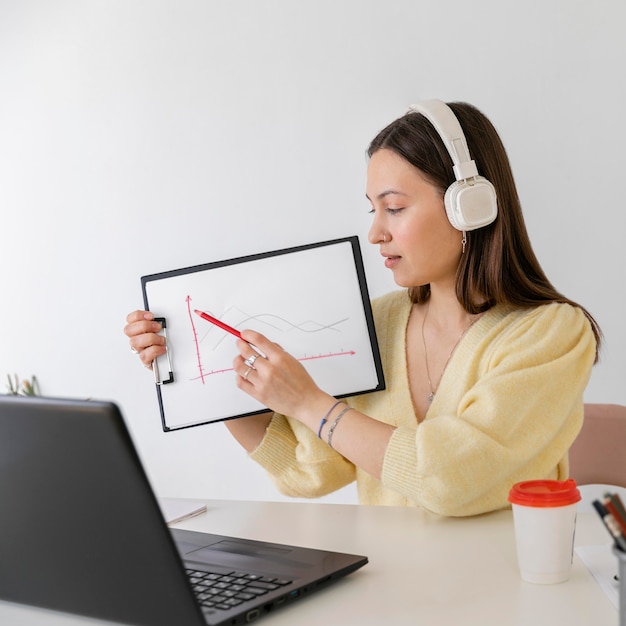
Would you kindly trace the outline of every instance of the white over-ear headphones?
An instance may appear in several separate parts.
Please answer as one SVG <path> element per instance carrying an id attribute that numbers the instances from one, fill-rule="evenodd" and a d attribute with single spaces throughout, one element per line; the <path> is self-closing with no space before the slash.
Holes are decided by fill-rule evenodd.
<path id="1" fill-rule="evenodd" d="M 442 100 L 426 100 L 410 106 L 409 110 L 423 114 L 435 128 L 443 141 L 454 163 L 453 171 L 457 180 L 445 191 L 444 202 L 448 218 L 453 227 L 461 231 L 468 231 L 483 227 L 493 222 L 497 215 L 497 201 L 495 189 L 490 181 L 479 175 L 475 163 L 471 158 L 465 136 L 458 120 L 451 109 Z"/>

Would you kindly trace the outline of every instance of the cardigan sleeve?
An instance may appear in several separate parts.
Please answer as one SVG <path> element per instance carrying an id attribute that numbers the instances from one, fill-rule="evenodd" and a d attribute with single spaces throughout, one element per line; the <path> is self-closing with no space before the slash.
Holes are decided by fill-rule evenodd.
<path id="1" fill-rule="evenodd" d="M 565 479 L 567 472 L 567 451 L 581 428 L 583 413 L 583 395 L 595 357 L 596 342 L 588 320 L 580 309 L 566 304 L 549 304 L 531 310 L 509 313 L 485 333 L 459 346 L 459 352 L 451 361 L 428 413 L 421 424 L 399 426 L 394 432 L 385 455 L 382 479 L 384 486 L 403 494 L 416 504 L 439 514 L 460 516 L 480 513 L 507 506 L 508 490 L 517 481 L 541 478 Z"/>
<path id="2" fill-rule="evenodd" d="M 358 472 L 354 465 L 336 452 L 310 430 L 296 420 L 276 413 L 272 419 L 264 437 L 259 446 L 248 455 L 266 470 L 279 491 L 287 496 L 311 498 L 319 497 L 335 491 L 356 480 Z M 397 302 L 402 302 L 407 316 L 410 304 L 405 292 L 395 292 L 372 302 L 374 318 L 384 362 L 386 354 L 386 342 L 382 327 L 386 322 L 389 308 L 394 309 Z M 369 396 L 377 396 L 381 394 L 367 394 L 357 397 L 343 400 L 347 404 L 354 406 L 359 410 L 363 408 L 359 403 Z"/>
<path id="3" fill-rule="evenodd" d="M 274 414 L 263 439 L 257 448 L 250 454 L 251 458 L 260 464 L 269 474 L 278 490 L 285 495 L 293 497 L 314 498 L 328 494 L 354 481 L 355 477 L 355 466 L 321 440 L 308 428 L 297 421 L 279 414 Z"/>

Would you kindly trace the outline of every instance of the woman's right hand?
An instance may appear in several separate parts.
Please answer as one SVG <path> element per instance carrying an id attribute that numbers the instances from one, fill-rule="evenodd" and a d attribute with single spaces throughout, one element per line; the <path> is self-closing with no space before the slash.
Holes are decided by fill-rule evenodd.
<path id="1" fill-rule="evenodd" d="M 166 341 L 164 336 L 159 334 L 162 329 L 161 324 L 154 320 L 154 316 L 150 311 L 136 310 L 127 316 L 127 324 L 124 328 L 124 332 L 129 339 L 131 349 L 138 354 L 141 361 L 147 368 L 151 368 L 153 362 L 155 358 L 166 353 L 166 349 L 165 345 Z"/>

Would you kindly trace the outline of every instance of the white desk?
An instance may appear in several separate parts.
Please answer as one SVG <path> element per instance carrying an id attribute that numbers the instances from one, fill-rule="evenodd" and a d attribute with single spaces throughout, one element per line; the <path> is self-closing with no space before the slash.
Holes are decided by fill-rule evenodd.
<path id="1" fill-rule="evenodd" d="M 259 620 L 257 624 L 312 626 L 322 624 L 389 626 L 419 625 L 436 626 L 553 626 L 560 623 L 569 626 L 617 626 L 618 613 L 579 558 L 575 555 L 571 579 L 565 584 L 542 586 L 523 583 L 518 574 L 511 511 L 505 511 L 467 519 L 438 518 L 416 509 L 323 504 L 274 503 L 227 501 L 208 501 L 207 513 L 177 524 L 179 528 L 220 533 L 282 543 L 291 543 L 368 555 L 371 563 L 338 583 Z M 0 624 L 9 626 L 74 626 L 99 625 L 103 622 L 0 602 Z M 575 544 L 586 545 L 608 543 L 608 535 L 594 513 L 579 513 Z"/>

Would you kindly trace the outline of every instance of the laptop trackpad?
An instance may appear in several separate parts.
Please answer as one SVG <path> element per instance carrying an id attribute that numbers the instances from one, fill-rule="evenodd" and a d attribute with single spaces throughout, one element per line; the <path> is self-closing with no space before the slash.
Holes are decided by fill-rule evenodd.
<path id="1" fill-rule="evenodd" d="M 277 567 L 308 568 L 312 564 L 294 560 L 290 556 L 292 551 L 289 547 L 271 546 L 232 539 L 227 539 L 185 554 L 185 560 L 197 561 L 208 564 L 214 563 L 223 566 L 230 566 L 234 568 L 259 569 L 267 569 L 269 562 Z"/>

